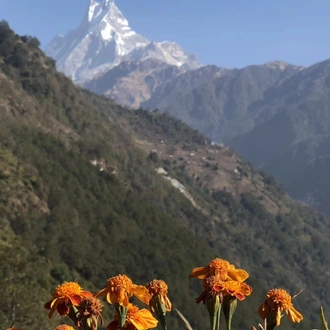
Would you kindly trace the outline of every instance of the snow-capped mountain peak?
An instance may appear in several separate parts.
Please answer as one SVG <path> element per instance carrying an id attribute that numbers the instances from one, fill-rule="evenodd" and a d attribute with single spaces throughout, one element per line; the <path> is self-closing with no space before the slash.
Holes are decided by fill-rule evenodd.
<path id="1" fill-rule="evenodd" d="M 194 58 L 184 52 L 181 47 L 174 43 L 169 42 L 157 43 L 152 43 L 146 38 L 138 34 L 131 29 L 127 20 L 116 5 L 114 0 L 106 0 L 100 1 L 94 0 L 90 0 L 89 6 L 82 22 L 78 28 L 69 33 L 64 37 L 59 35 L 52 40 L 46 49 L 46 53 L 57 61 L 58 69 L 77 82 L 82 83 L 108 70 L 117 65 L 124 60 L 140 60 L 144 58 L 155 58 L 160 59 L 167 63 L 178 66 L 185 65 L 189 68 L 199 67 L 200 63 Z"/>

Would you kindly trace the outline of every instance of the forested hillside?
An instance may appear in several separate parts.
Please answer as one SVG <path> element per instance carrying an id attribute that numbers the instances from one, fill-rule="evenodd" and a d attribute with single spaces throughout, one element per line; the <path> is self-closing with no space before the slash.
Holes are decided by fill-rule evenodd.
<path id="1" fill-rule="evenodd" d="M 63 75 L 56 71 L 54 61 L 46 57 L 38 47 L 40 42 L 34 38 L 17 36 L 5 22 L 0 22 L 0 223 L 1 287 L 0 318 L 4 328 L 14 325 L 26 329 L 53 329 L 59 318 L 49 321 L 43 305 L 48 300 L 55 285 L 67 281 L 77 281 L 86 289 L 96 292 L 103 287 L 107 278 L 122 273 L 129 275 L 137 283 L 144 284 L 155 278 L 163 278 L 169 284 L 169 296 L 174 306 L 184 314 L 194 329 L 207 329 L 206 309 L 193 303 L 201 291 L 199 282 L 187 279 L 193 267 L 205 265 L 214 257 L 224 258 L 250 272 L 249 283 L 255 291 L 247 301 L 239 304 L 234 326 L 239 329 L 256 325 L 260 320 L 256 312 L 269 288 L 281 286 L 293 294 L 306 287 L 295 303 L 305 316 L 305 321 L 299 327 L 319 327 L 318 310 L 320 304 L 330 309 L 330 303 L 326 289 L 329 285 L 329 242 L 330 226 L 327 218 L 313 210 L 291 200 L 273 178 L 258 172 L 227 148 L 210 144 L 207 139 L 181 122 L 158 112 L 130 111 L 115 104 L 110 100 L 77 87 Z M 182 322 L 173 311 L 169 316 L 170 328 L 182 330 Z M 107 311 L 104 316 L 109 320 Z"/>

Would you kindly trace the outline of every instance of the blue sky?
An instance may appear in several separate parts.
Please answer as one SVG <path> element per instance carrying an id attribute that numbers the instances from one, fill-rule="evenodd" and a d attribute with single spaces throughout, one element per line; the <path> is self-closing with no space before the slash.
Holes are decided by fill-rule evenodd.
<path id="1" fill-rule="evenodd" d="M 225 67 L 242 67 L 252 64 L 260 64 L 275 60 L 282 60 L 293 64 L 308 65 L 330 58 L 330 0 L 146 0 L 117 0 L 116 3 L 134 30 L 152 40 L 159 41 L 169 40 L 177 42 L 187 51 L 194 54 L 205 64 L 214 64 Z M 89 0 L 0 0 L 0 19 L 5 19 L 18 34 L 26 34 L 38 37 L 44 47 L 58 32 L 64 34 L 71 29 L 75 28 L 81 21 L 89 4 Z"/>

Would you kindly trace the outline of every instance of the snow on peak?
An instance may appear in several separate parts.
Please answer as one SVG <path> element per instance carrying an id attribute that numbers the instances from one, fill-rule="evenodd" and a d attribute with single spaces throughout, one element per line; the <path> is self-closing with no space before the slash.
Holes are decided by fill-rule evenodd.
<path id="1" fill-rule="evenodd" d="M 88 11 L 88 22 L 83 22 L 82 25 L 88 25 L 88 29 L 90 34 L 101 36 L 104 41 L 110 41 L 117 38 L 117 40 L 122 46 L 124 43 L 123 39 L 137 34 L 129 27 L 129 23 L 115 4 L 114 0 L 105 0 L 102 2 L 98 2 L 94 0 L 91 0 L 90 5 Z M 125 53 L 125 51 L 120 50 L 121 53 Z M 146 39 L 146 43 L 148 42 Z"/>
<path id="2" fill-rule="evenodd" d="M 189 62 L 187 69 L 201 66 L 197 59 L 185 53 L 180 46 L 174 43 L 166 41 L 161 43 L 152 43 L 146 38 L 138 34 L 131 29 L 127 20 L 116 5 L 114 0 L 90 0 L 86 14 L 82 22 L 78 28 L 68 33 L 65 37 L 59 38 L 54 38 L 46 48 L 46 53 L 57 61 L 57 68 L 75 81 L 79 83 L 89 80 L 119 64 L 122 60 L 139 60 L 147 58 L 156 58 L 170 64 L 180 66 L 185 65 Z"/>
<path id="3" fill-rule="evenodd" d="M 114 0 L 104 0 L 104 6 L 108 6 L 109 4 L 113 4 L 114 6 Z"/>
<path id="4" fill-rule="evenodd" d="M 114 18 L 117 16 L 123 16 L 122 14 L 116 6 L 113 0 L 104 0 L 104 2 L 100 2 L 95 0 L 90 0 L 90 4 L 88 10 L 88 21 L 90 22 L 97 19 L 98 17 L 103 19 L 106 15 L 107 16 Z"/>

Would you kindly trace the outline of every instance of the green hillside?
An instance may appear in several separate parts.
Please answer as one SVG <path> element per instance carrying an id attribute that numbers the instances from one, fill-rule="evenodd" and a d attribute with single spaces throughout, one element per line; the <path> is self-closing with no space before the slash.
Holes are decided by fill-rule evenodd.
<path id="1" fill-rule="evenodd" d="M 293 293 L 306 288 L 294 305 L 305 315 L 305 322 L 298 327 L 318 327 L 318 309 L 320 304 L 330 309 L 330 301 L 324 289 L 330 282 L 328 272 L 330 243 L 327 239 L 330 231 L 328 219 L 311 209 L 292 202 L 274 179 L 258 172 L 227 148 L 213 145 L 201 135 L 184 124 L 166 115 L 139 110 L 134 112 L 118 106 L 105 97 L 97 96 L 73 85 L 71 81 L 56 71 L 54 61 L 44 56 L 36 39 L 16 36 L 5 21 L 0 26 L 0 253 L 2 257 L 0 291 L 4 292 L 0 307 L 0 315 L 4 329 L 13 324 L 24 329 L 54 329 L 60 318 L 49 321 L 42 303 L 48 301 L 54 286 L 65 281 L 78 281 L 85 289 L 95 292 L 104 287 L 107 278 L 124 272 L 137 283 L 144 284 L 155 278 L 162 278 L 168 283 L 170 299 L 189 321 L 194 329 L 207 329 L 206 309 L 193 303 L 201 290 L 199 282 L 187 278 L 193 267 L 205 265 L 214 257 L 224 258 L 251 273 L 249 283 L 255 290 L 245 303 L 239 304 L 234 328 L 247 328 L 260 322 L 256 312 L 269 288 L 280 286 Z M 173 311 L 168 317 L 171 329 L 182 329 L 182 322 Z M 185 188 L 185 194 L 179 191 L 174 180 L 178 180 Z M 105 312 L 106 322 L 110 320 L 109 313 Z M 168 174 L 162 176 L 160 168 Z"/>

